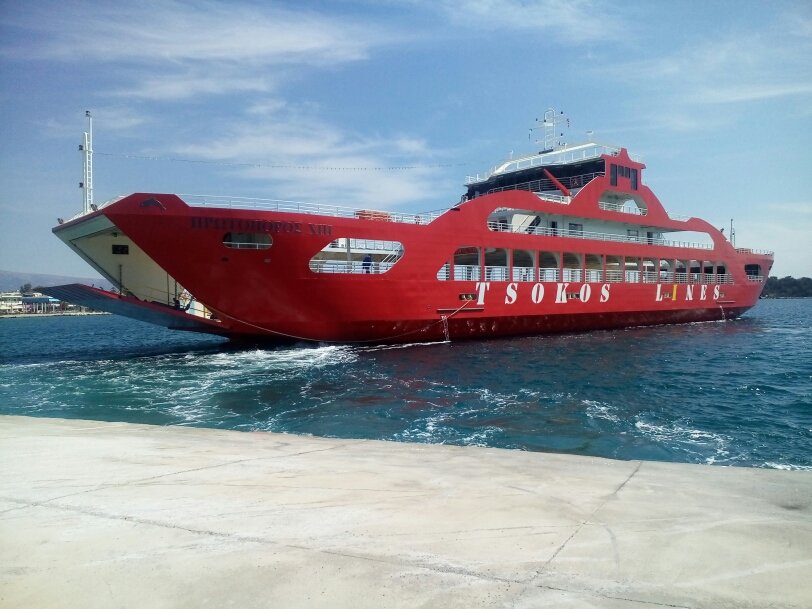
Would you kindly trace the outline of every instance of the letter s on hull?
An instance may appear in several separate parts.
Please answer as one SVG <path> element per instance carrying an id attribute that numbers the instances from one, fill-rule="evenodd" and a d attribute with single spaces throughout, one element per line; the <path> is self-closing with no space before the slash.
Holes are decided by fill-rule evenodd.
<path id="1" fill-rule="evenodd" d="M 507 285 L 506 289 L 505 304 L 512 304 L 516 302 L 517 298 L 517 290 L 518 284 L 512 282 Z"/>

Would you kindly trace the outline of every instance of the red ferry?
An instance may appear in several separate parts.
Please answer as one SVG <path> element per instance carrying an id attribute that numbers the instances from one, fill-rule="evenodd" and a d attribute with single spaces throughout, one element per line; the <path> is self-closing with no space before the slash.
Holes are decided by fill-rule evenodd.
<path id="1" fill-rule="evenodd" d="M 44 291 L 61 299 L 177 329 L 205 332 L 236 338 L 354 343 L 404 343 L 592 330 L 656 324 L 725 320 L 738 317 L 757 302 L 773 262 L 772 252 L 736 247 L 721 231 L 702 219 L 671 216 L 643 180 L 645 165 L 622 148 L 593 143 L 546 146 L 541 152 L 505 161 L 483 176 L 469 177 L 462 200 L 442 213 L 410 214 L 273 200 L 137 193 L 97 206 L 90 202 L 82 214 L 53 228 L 54 233 L 116 287 L 115 293 L 80 285 L 57 286 Z M 91 192 L 90 146 L 86 135 L 86 193 Z M 558 117 L 548 113 L 543 124 L 548 133 Z"/>

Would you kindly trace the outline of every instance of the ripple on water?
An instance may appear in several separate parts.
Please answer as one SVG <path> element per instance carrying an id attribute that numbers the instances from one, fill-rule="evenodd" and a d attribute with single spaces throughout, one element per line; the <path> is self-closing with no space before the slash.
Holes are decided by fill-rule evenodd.
<path id="1" fill-rule="evenodd" d="M 811 301 L 760 303 L 751 316 L 735 322 L 625 329 L 620 331 L 474 342 L 366 347 L 303 345 L 279 348 L 233 346 L 216 338 L 174 333 L 109 316 L 83 319 L 43 320 L 44 324 L 2 325 L 0 336 L 0 412 L 8 413 L 272 431 L 340 437 L 503 447 L 612 457 L 794 469 L 812 468 L 812 354 Z"/>

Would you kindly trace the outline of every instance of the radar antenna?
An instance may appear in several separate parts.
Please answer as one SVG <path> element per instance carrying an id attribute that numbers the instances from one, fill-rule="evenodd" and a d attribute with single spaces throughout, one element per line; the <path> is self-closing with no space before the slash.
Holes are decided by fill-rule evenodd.
<path id="1" fill-rule="evenodd" d="M 550 152 L 565 147 L 566 143 L 564 140 L 564 124 L 568 130 L 570 123 L 570 119 L 564 115 L 564 111 L 558 112 L 552 108 L 548 108 L 545 112 L 542 119 L 536 119 L 537 126 L 530 129 L 532 141 L 532 133 L 537 130 L 543 130 L 543 137 L 535 139 L 535 143 L 544 145 L 541 153 Z"/>

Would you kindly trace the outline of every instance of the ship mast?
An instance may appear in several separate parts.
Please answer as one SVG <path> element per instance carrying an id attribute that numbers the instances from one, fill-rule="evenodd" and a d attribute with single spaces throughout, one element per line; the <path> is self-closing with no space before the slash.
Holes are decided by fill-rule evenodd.
<path id="1" fill-rule="evenodd" d="M 83 192 L 83 213 L 88 213 L 94 208 L 93 199 L 93 180 L 92 157 L 93 152 L 92 147 L 92 117 L 90 111 L 84 112 L 88 122 L 88 129 L 84 133 L 84 143 L 79 146 L 79 151 L 83 153 L 83 180 L 79 185 Z"/>
<path id="2" fill-rule="evenodd" d="M 566 146 L 566 142 L 563 141 L 564 134 L 561 129 L 564 124 L 569 128 L 569 119 L 564 115 L 563 111 L 557 112 L 552 108 L 548 108 L 545 112 L 542 119 L 535 119 L 540 125 L 531 129 L 531 132 L 537 129 L 543 129 L 543 139 L 536 139 L 535 144 L 543 143 L 543 148 L 542 153 L 549 152 L 562 148 Z"/>

